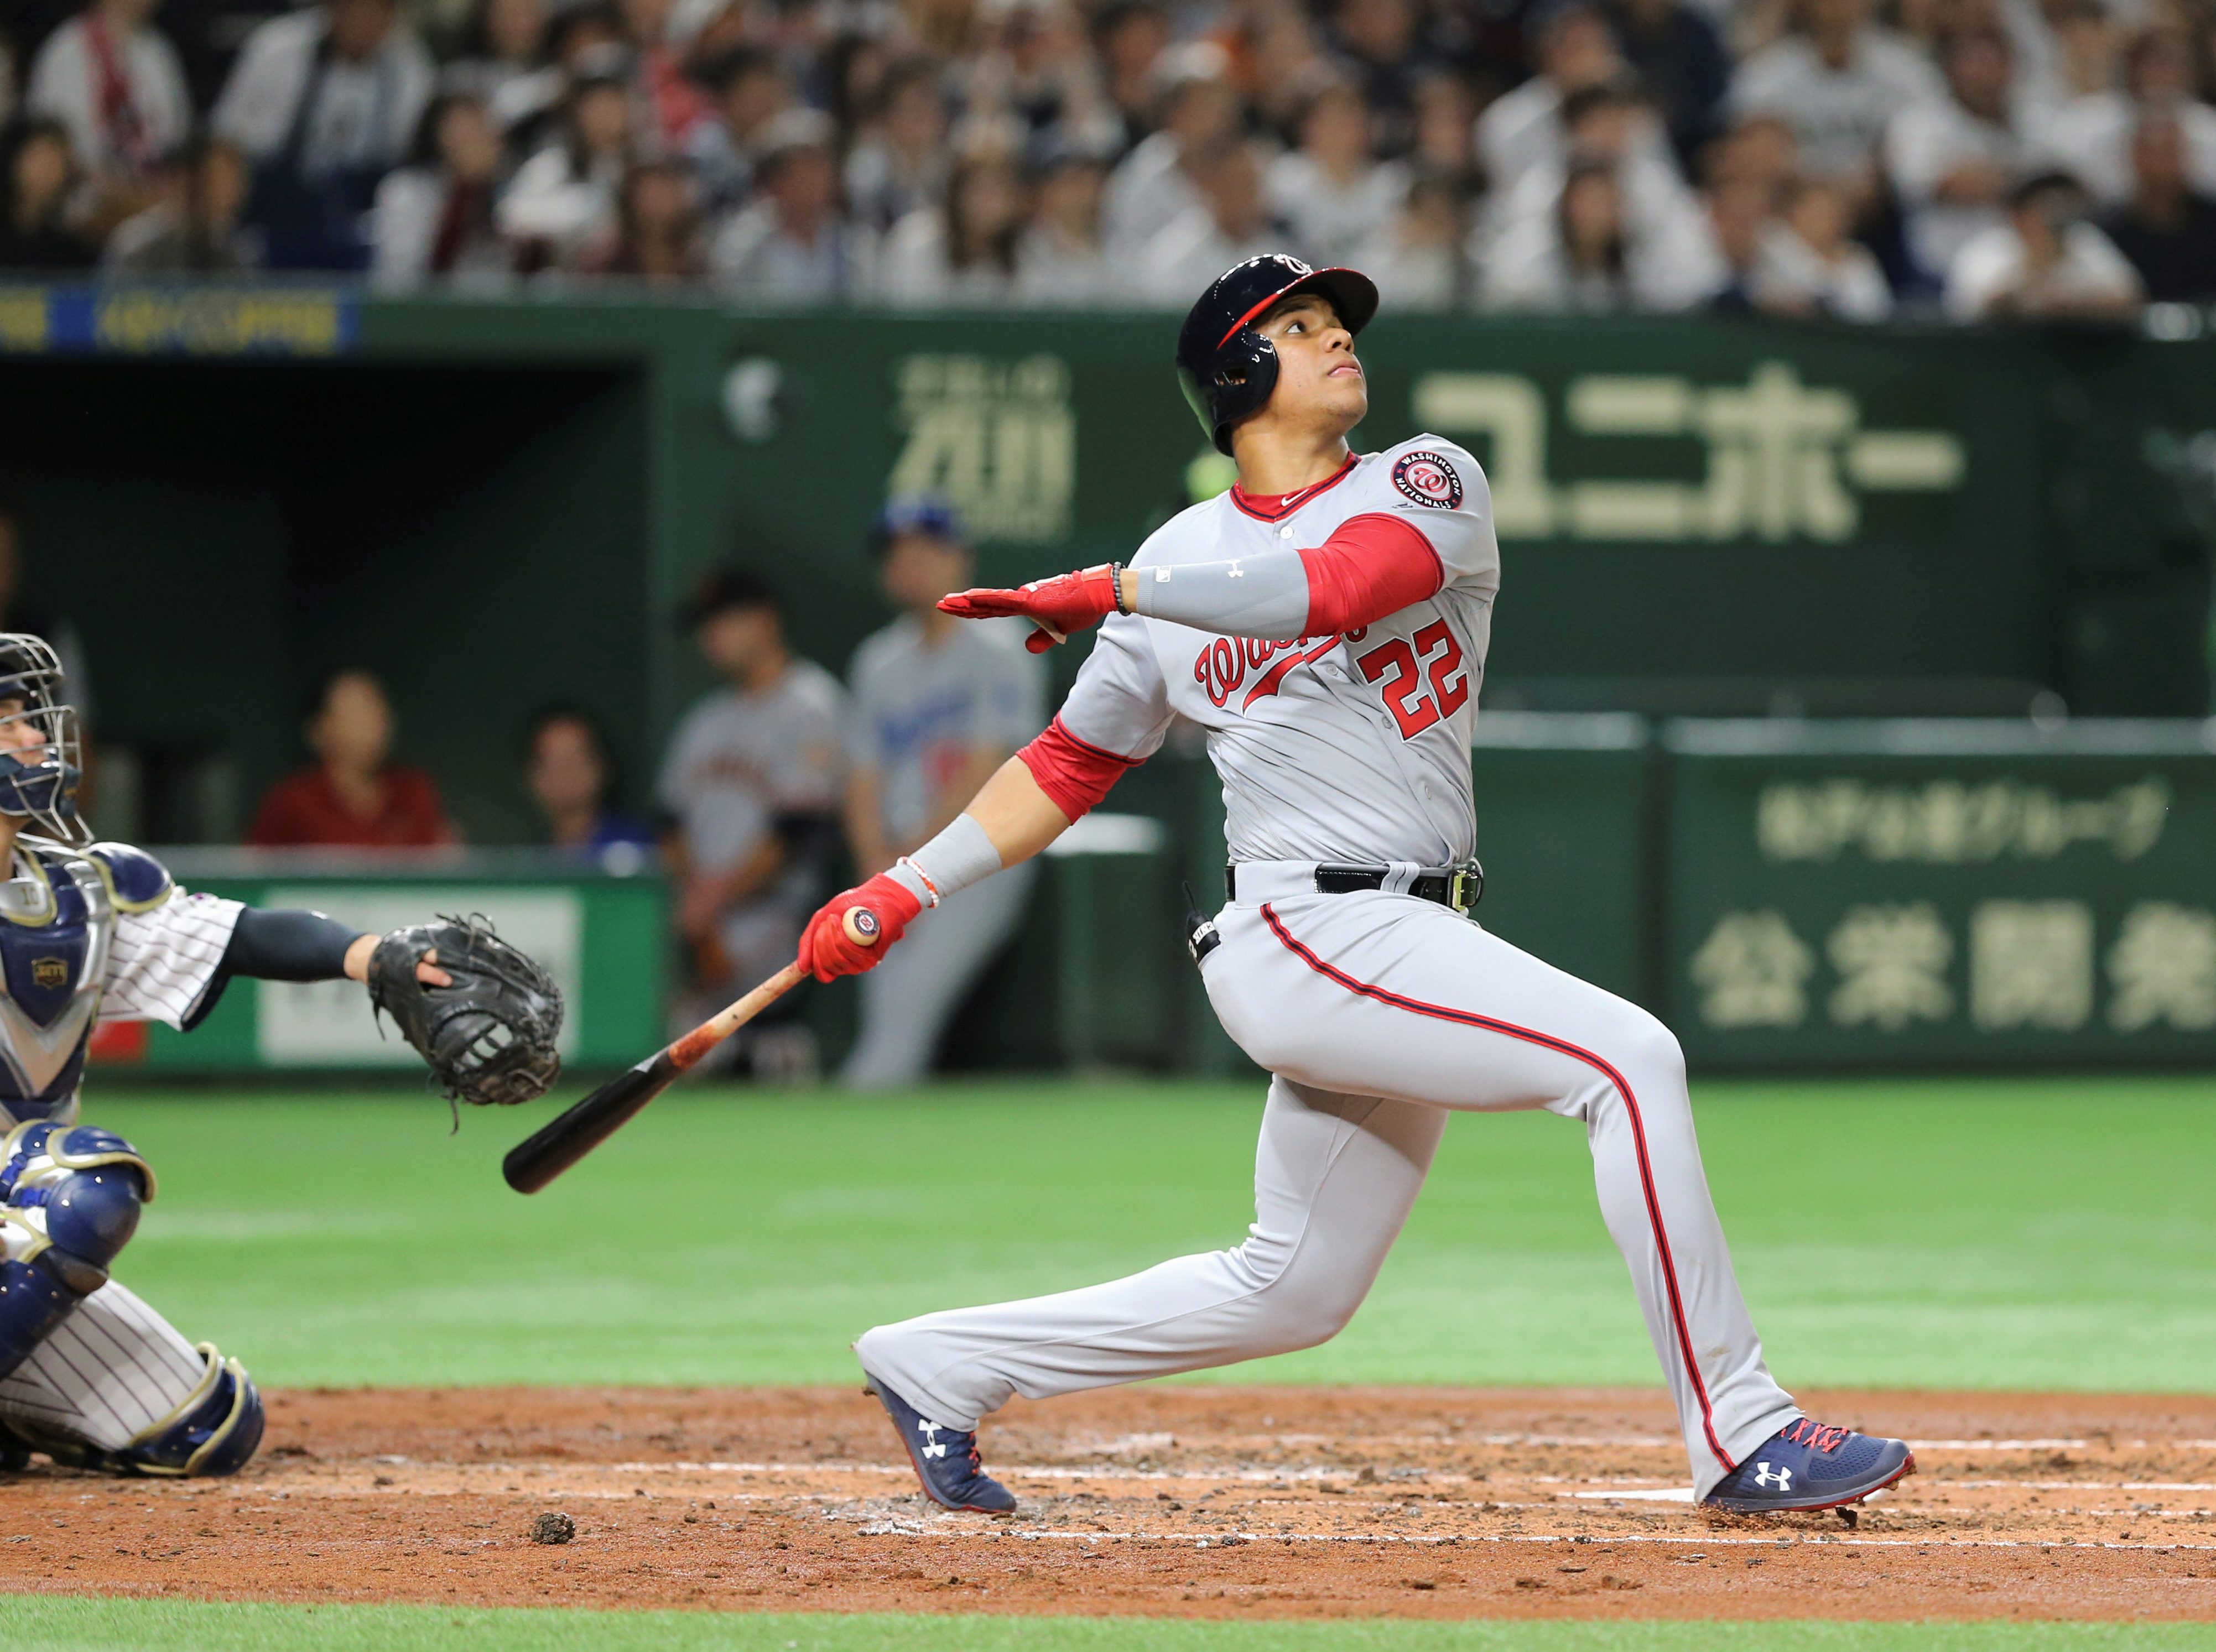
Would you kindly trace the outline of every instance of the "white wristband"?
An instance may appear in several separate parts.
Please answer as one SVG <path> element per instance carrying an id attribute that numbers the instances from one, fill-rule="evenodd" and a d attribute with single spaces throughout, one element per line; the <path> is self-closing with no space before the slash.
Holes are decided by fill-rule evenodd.
<path id="1" fill-rule="evenodd" d="M 945 899 L 1003 869 L 1000 855 L 979 822 L 964 813 L 913 855 L 902 857 L 889 873 L 927 906 L 935 906 Z"/>
<path id="2" fill-rule="evenodd" d="M 883 875 L 908 890 L 925 909 L 939 905 L 938 892 L 908 857 L 902 857 Z"/>

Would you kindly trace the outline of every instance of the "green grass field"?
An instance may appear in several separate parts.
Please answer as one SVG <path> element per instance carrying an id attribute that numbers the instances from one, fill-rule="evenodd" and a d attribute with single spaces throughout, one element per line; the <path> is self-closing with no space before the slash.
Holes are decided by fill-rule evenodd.
<path id="1" fill-rule="evenodd" d="M 86 1116 L 129 1134 L 157 1167 L 163 1188 L 117 1271 L 192 1336 L 212 1338 L 274 1385 L 540 1383 L 756 1384 L 853 1381 L 849 1340 L 872 1323 L 938 1307 L 1070 1287 L 1241 1237 L 1248 1217 L 1256 1088 L 1179 1084 L 1001 1084 L 878 1099 L 695 1089 L 672 1095 L 549 1191 L 526 1200 L 500 1182 L 497 1158 L 545 1113 L 467 1113 L 452 1140 L 443 1106 L 417 1091 L 244 1096 L 96 1087 Z M 2216 1157 L 2216 1079 L 2071 1079 L 1703 1084 L 1697 1103 L 1709 1175 L 1775 1368 L 1788 1384 L 2204 1391 L 2216 1387 L 2216 1209 L 2206 1174 Z M 1647 1385 L 1659 1380 L 1624 1270 L 1598 1219 L 1581 1130 L 1546 1115 L 1456 1118 L 1409 1228 L 1353 1326 L 1324 1348 L 1216 1373 L 1231 1381 Z"/>
<path id="2" fill-rule="evenodd" d="M 414 1607 L 305 1607 L 15 1598 L 0 1606 L 12 1643 L 48 1652 L 84 1652 L 158 1644 L 170 1652 L 468 1652 L 490 1646 L 514 1652 L 2200 1652 L 2216 1644 L 2216 1630 L 2189 1624 L 1708 1623 L 1194 1623 L 1174 1620 L 893 1615 L 629 1613 Z"/>
<path id="3" fill-rule="evenodd" d="M 99 1082 L 86 1116 L 130 1135 L 157 1166 L 163 1189 L 118 1271 L 194 1337 L 212 1337 L 273 1385 L 532 1383 L 760 1384 L 854 1381 L 847 1342 L 871 1323 L 933 1307 L 1081 1284 L 1243 1234 L 1259 1087 L 995 1083 L 877 1100 L 695 1088 L 670 1096 L 549 1192 L 524 1200 L 499 1182 L 498 1157 L 545 1114 L 468 1114 L 451 1140 L 442 1105 L 418 1092 L 140 1091 Z M 2216 1389 L 2215 1078 L 1709 1083 L 1696 1097 L 1710 1176 L 1775 1367 L 1788 1384 L 2190 1391 Z M 415 1608 L 316 1608 L 16 1597 L 0 1600 L 11 1644 L 335 1652 L 499 1648 L 1065 1649 L 1079 1652 L 1733 1652 L 1780 1647 L 1893 1652 L 2216 1648 L 2216 1629 L 2189 1625 L 1191 1624 L 1155 1620 L 587 1614 Z M 1216 1373 L 1226 1381 L 1503 1384 L 1657 1383 L 1625 1274 L 1597 1219 L 1581 1131 L 1548 1115 L 1458 1118 L 1407 1233 L 1354 1325 L 1323 1348 Z"/>

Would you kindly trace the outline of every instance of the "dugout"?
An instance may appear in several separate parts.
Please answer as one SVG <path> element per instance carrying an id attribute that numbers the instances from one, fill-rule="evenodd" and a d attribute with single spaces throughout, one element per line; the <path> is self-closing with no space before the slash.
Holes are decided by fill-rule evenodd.
<path id="1" fill-rule="evenodd" d="M 86 642 L 98 738 L 110 754 L 108 814 L 127 817 L 113 829 L 161 842 L 222 840 L 241 830 L 263 784 L 304 758 L 298 731 L 311 685 L 330 667 L 365 663 L 385 678 L 400 717 L 403 755 L 431 770 L 478 841 L 526 838 L 532 826 L 514 780 L 516 734 L 533 704 L 555 697 L 586 699 L 619 729 L 644 722 L 643 534 L 646 501 L 640 374 L 618 367 L 52 358 L 9 360 L 0 369 L 0 453 L 22 521 L 35 606 L 72 619 Z"/>

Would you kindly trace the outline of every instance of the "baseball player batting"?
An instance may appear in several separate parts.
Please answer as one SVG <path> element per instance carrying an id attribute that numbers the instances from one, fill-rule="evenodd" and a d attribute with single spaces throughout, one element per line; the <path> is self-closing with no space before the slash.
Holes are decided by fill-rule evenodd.
<path id="1" fill-rule="evenodd" d="M 115 1473 L 172 1477 L 229 1475 L 251 1459 L 263 1434 L 262 1403 L 245 1369 L 207 1342 L 192 1343 L 108 1273 L 157 1188 L 149 1162 L 120 1135 L 77 1122 L 79 1087 L 95 1021 L 154 1019 L 188 1030 L 205 1018 L 232 978 L 360 980 L 460 1100 L 518 1102 L 542 1094 L 557 1072 L 559 994 L 550 978 L 478 924 L 449 922 L 397 930 L 380 940 L 313 912 L 265 910 L 179 889 L 157 859 L 127 844 L 89 841 L 73 798 L 82 771 L 77 723 L 54 651 L 34 635 L 0 635 L 0 1470 L 22 1468 L 34 1448 L 65 1464 Z"/>
<path id="2" fill-rule="evenodd" d="M 1819 1509 L 1855 1502 L 1914 1471 L 1909 1446 L 1807 1419 L 1769 1373 L 1704 1178 L 1678 1043 L 1655 1016 L 1490 936 L 1468 913 L 1478 883 L 1469 745 L 1500 571 L 1485 475 L 1468 453 L 1432 434 L 1366 456 L 1346 445 L 1369 404 L 1354 340 L 1378 308 L 1377 289 L 1360 273 L 1265 255 L 1226 272 L 1191 309 L 1177 350 L 1186 392 L 1217 446 L 1237 461 L 1238 485 L 1170 520 L 1132 559 L 1004 590 L 974 590 L 945 599 L 956 615 L 1027 617 L 1040 649 L 1096 623 L 1102 632 L 1050 728 L 1007 764 L 944 833 L 818 912 L 803 936 L 800 961 L 822 979 L 871 968 L 920 910 L 1040 851 L 1159 746 L 1173 715 L 1202 724 L 1227 799 L 1228 904 L 1191 937 L 1211 1003 L 1229 1035 L 1272 1076 L 1257 1156 L 1255 1222 L 1236 1249 L 1174 1259 L 1125 1280 L 1028 1300 L 932 1314 L 869 1330 L 855 1348 L 931 1499 L 945 1507 L 1006 1513 L 1015 1499 L 981 1467 L 975 1430 L 1014 1394 L 1039 1397 L 1272 1354 L 1323 1342 L 1344 1327 L 1366 1294 L 1421 1185 L 1450 1110 L 1548 1109 L 1584 1125 L 1606 1225 L 1625 1258 L 1680 1418 L 1698 1499 L 1733 1512 Z M 851 906 L 874 909 L 883 931 L 874 949 L 847 943 L 840 923 Z"/>

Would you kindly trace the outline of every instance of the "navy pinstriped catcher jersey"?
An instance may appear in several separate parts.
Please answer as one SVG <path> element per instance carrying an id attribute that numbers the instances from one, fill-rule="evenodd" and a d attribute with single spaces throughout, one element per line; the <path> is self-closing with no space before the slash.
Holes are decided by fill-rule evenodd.
<path id="1" fill-rule="evenodd" d="M 99 844 L 83 849 L 19 836 L 7 881 L 0 882 L 0 1129 L 30 1120 L 74 1121 L 78 1085 L 93 1026 L 101 1021 L 157 1020 L 183 1029 L 202 1013 L 242 906 L 238 902 L 182 891 L 154 857 L 124 844 Z"/>

